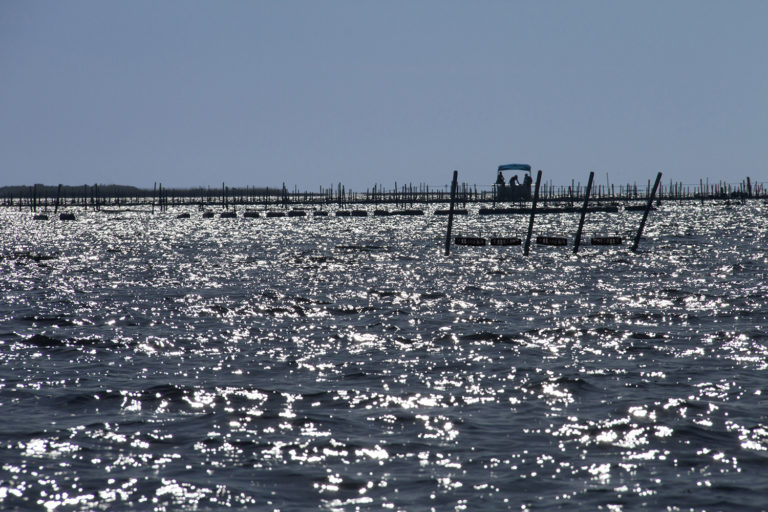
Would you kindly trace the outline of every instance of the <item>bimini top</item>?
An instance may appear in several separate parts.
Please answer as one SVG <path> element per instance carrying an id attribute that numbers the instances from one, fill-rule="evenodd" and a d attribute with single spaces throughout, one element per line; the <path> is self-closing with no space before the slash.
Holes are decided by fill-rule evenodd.
<path id="1" fill-rule="evenodd" d="M 527 164 L 506 164 L 498 166 L 498 171 L 516 170 L 530 172 L 531 170 L 531 166 Z"/>

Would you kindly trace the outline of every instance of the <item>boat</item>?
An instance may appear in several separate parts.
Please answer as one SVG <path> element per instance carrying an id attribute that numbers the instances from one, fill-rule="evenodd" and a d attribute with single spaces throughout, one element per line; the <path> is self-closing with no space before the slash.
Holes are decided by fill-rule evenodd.
<path id="1" fill-rule="evenodd" d="M 498 166 L 498 171 L 496 183 L 494 185 L 494 198 L 496 202 L 502 202 L 527 201 L 531 200 L 531 185 L 533 181 L 531 175 L 531 166 L 527 164 L 504 164 Z M 523 171 L 523 176 L 522 183 L 518 178 L 517 174 L 514 174 L 507 183 L 503 173 L 506 171 Z"/>

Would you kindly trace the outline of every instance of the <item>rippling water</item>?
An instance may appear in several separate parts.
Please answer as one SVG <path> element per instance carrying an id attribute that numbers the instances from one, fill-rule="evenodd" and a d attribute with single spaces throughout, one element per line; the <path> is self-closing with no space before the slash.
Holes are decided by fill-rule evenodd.
<path id="1" fill-rule="evenodd" d="M 760 510 L 768 504 L 768 415 L 766 370 L 768 366 L 768 205 L 753 201 L 745 205 L 667 203 L 651 215 L 640 251 L 584 246 L 577 257 L 567 248 L 535 246 L 527 259 L 518 247 L 454 247 L 450 258 L 442 255 L 446 217 L 200 219 L 142 212 L 80 212 L 77 222 L 34 222 L 28 213 L 1 211 L 2 257 L 0 270 L 0 509 L 142 509 L 369 510 L 587 509 Z M 455 234 L 524 235 L 527 218 L 468 216 L 455 219 Z M 639 213 L 589 215 L 586 232 L 613 234 L 637 228 Z M 577 215 L 539 217 L 539 233 L 573 235 Z"/>

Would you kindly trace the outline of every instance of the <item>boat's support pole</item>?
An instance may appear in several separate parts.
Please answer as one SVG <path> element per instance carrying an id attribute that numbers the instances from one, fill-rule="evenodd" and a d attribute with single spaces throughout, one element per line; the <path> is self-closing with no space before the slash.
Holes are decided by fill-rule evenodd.
<path id="1" fill-rule="evenodd" d="M 458 171 L 454 169 L 453 176 L 453 180 L 451 186 L 451 191 L 449 212 L 445 246 L 445 254 L 447 257 L 450 253 L 451 235 L 454 211 L 455 195 L 456 195 Z"/>
<path id="2" fill-rule="evenodd" d="M 578 227 L 575 238 L 573 252 L 577 255 L 579 247 L 588 206 L 589 195 L 593 181 L 594 176 L 594 172 L 590 172 L 586 189 L 585 196 Z"/>
<path id="3" fill-rule="evenodd" d="M 530 220 L 525 244 L 524 249 L 524 255 L 527 256 L 529 255 L 530 244 L 533 230 L 534 221 L 536 206 L 538 199 L 539 193 L 542 174 L 542 170 L 538 170 L 535 186 L 534 195 L 532 203 Z"/>
<path id="4" fill-rule="evenodd" d="M 652 206 L 653 201 L 663 173 L 659 172 L 658 173 L 655 181 L 650 195 L 647 202 L 642 219 L 633 244 L 632 251 L 636 253 L 649 212 Z"/>

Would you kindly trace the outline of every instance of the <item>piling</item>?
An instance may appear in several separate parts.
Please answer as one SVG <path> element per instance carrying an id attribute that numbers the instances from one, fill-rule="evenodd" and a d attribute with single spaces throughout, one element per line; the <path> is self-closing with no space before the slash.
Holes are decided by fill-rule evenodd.
<path id="1" fill-rule="evenodd" d="M 58 187 L 54 213 L 55 215 L 58 211 L 62 187 L 62 184 L 59 184 Z"/>
<path id="2" fill-rule="evenodd" d="M 653 188 L 648 198 L 642 219 L 640 224 L 633 244 L 632 251 L 636 252 L 638 247 L 641 236 L 650 210 L 652 206 L 653 200 L 659 185 L 661 179 L 662 173 L 658 172 L 656 179 L 654 183 Z"/>
<path id="3" fill-rule="evenodd" d="M 533 229 L 536 206 L 538 200 L 540 188 L 542 174 L 542 170 L 538 170 L 537 176 L 531 210 L 530 220 L 525 244 L 524 249 L 524 255 L 527 256 L 529 255 L 530 246 Z"/>
<path id="4" fill-rule="evenodd" d="M 594 176 L 594 172 L 590 172 L 586 189 L 585 194 L 584 201 L 581 212 L 580 219 L 575 238 L 574 243 L 574 247 L 573 252 L 577 255 L 579 247 L 588 206 L 588 202 Z"/>
<path id="5" fill-rule="evenodd" d="M 450 253 L 451 234 L 453 219 L 455 198 L 457 187 L 458 170 L 454 170 L 453 174 L 453 178 L 451 186 L 450 207 L 449 206 L 448 222 L 445 246 L 445 254 L 447 257 Z"/>

